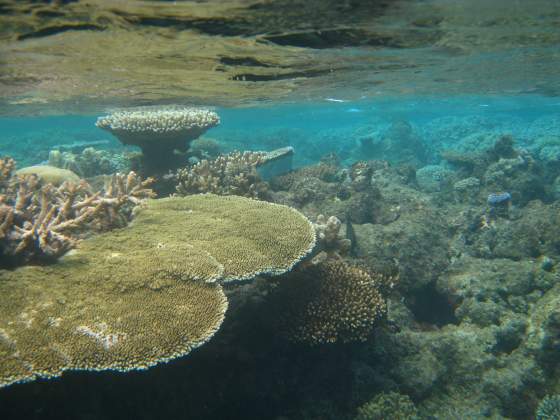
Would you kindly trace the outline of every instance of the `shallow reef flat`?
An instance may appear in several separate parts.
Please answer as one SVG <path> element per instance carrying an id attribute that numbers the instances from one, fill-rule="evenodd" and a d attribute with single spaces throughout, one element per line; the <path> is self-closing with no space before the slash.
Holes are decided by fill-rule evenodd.
<path id="1" fill-rule="evenodd" d="M 68 2 L 3 1 L 0 7 L 0 81 L 0 108 L 5 113 L 27 113 L 71 110 L 84 112 L 108 105 L 139 104 L 188 100 L 193 103 L 209 103 L 234 106 L 271 100 L 293 100 L 341 95 L 347 98 L 368 95 L 412 93 L 449 94 L 457 93 L 532 92 L 551 94 L 559 91 L 558 81 L 550 70 L 558 66 L 557 56 L 552 54 L 560 36 L 554 26 L 559 13 L 557 4 L 549 0 L 511 3 L 507 1 L 432 2 L 355 0 L 347 2 L 286 0 L 249 2 L 240 0 L 193 2 L 121 2 L 95 0 Z M 546 56 L 547 66 L 541 65 Z"/>

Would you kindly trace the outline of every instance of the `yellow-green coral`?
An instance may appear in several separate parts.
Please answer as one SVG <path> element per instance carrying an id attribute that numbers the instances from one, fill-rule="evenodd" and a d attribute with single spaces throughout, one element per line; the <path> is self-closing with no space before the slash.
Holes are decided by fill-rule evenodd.
<path id="1" fill-rule="evenodd" d="M 384 315 L 386 311 L 386 304 L 380 292 L 383 278 L 376 276 L 371 276 L 364 271 L 348 265 L 341 260 L 329 260 L 315 265 L 311 265 L 289 275 L 280 282 L 279 289 L 274 299 L 275 305 L 281 307 L 280 328 L 291 340 L 312 344 L 360 341 L 367 339 L 374 327 Z"/>
<path id="2" fill-rule="evenodd" d="M 78 249 L 51 266 L 21 268 L 14 271 L 0 271 L 0 387 L 16 382 L 60 375 L 64 370 L 77 369 L 99 370 L 110 369 L 124 370 L 142 369 L 186 354 L 212 337 L 221 324 L 228 303 L 218 282 L 250 277 L 258 273 L 278 273 L 288 270 L 311 249 L 314 243 L 314 231 L 303 215 L 287 207 L 236 197 L 198 195 L 148 201 L 141 209 L 132 225 L 84 240 Z"/>
<path id="3" fill-rule="evenodd" d="M 152 201 L 143 209 L 138 212 L 134 225 L 134 230 L 139 245 L 148 238 L 161 238 L 163 245 L 168 241 L 183 240 L 195 249 L 207 252 L 224 267 L 224 272 L 221 280 L 225 282 L 235 280 L 251 278 L 259 274 L 280 274 L 289 270 L 312 250 L 315 244 L 315 232 L 309 220 L 299 212 L 289 207 L 236 196 L 221 196 L 210 194 L 201 194 L 181 198 L 177 197 Z M 156 222 L 163 218 L 168 222 L 163 226 Z"/>
<path id="4" fill-rule="evenodd" d="M 227 301 L 219 285 L 190 280 L 197 277 L 213 278 L 220 274 L 220 267 L 205 253 L 186 252 L 179 246 L 166 248 L 154 246 L 150 249 L 127 251 L 126 228 L 116 234 L 104 234 L 84 242 L 79 251 L 66 257 L 58 264 L 48 267 L 27 267 L 11 272 L 0 272 L 0 386 L 41 377 L 59 376 L 64 370 L 75 369 L 101 370 L 106 369 L 128 370 L 144 368 L 186 354 L 209 339 L 220 326 L 227 306 Z"/>

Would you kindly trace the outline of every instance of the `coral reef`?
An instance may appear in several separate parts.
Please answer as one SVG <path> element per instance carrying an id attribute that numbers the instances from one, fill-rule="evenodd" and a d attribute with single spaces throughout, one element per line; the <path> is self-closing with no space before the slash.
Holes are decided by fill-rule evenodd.
<path id="1" fill-rule="evenodd" d="M 385 301 L 380 292 L 386 280 L 377 274 L 371 275 L 364 271 L 351 266 L 339 260 L 328 260 L 319 264 L 307 266 L 288 275 L 280 281 L 273 305 L 280 310 L 279 329 L 291 340 L 313 345 L 340 342 L 365 341 L 372 333 L 373 329 L 380 321 L 386 311 Z"/>
<path id="2" fill-rule="evenodd" d="M 143 181 L 132 171 L 128 175 L 116 174 L 109 178 L 103 190 L 94 193 L 88 184 L 82 180 L 77 183 L 65 181 L 58 186 L 46 182 L 32 172 L 31 175 L 11 175 L 16 163 L 4 158 L 2 165 L 2 180 L 0 184 L 0 265 L 10 266 L 36 260 L 54 259 L 59 257 L 76 244 L 76 240 L 94 232 L 98 232 L 124 226 L 130 220 L 132 209 L 145 199 L 154 196 L 150 188 L 153 179 Z"/>
<path id="3" fill-rule="evenodd" d="M 150 205 L 153 212 L 168 208 L 188 211 L 190 215 L 187 219 L 180 213 L 173 219 L 168 215 L 169 235 L 188 236 L 190 245 L 209 254 L 222 265 L 224 271 L 221 280 L 225 282 L 251 278 L 259 274 L 280 274 L 289 270 L 299 261 L 308 255 L 315 246 L 315 234 L 312 224 L 300 213 L 290 207 L 234 196 L 219 196 L 211 194 L 201 194 L 181 198 L 157 200 Z M 236 234 L 223 235 L 224 232 L 236 232 Z M 158 235 L 163 235 L 160 227 Z M 137 217 L 143 217 L 141 212 Z"/>
<path id="4" fill-rule="evenodd" d="M 209 109 L 177 106 L 153 107 L 132 108 L 114 111 L 108 115 L 98 118 L 96 126 L 108 131 L 120 140 L 123 144 L 137 146 L 142 149 L 143 159 L 143 171 L 148 174 L 159 174 L 176 169 L 186 162 L 185 155 L 191 142 L 211 128 L 219 124 L 220 120 L 217 114 Z"/>
<path id="5" fill-rule="evenodd" d="M 421 139 L 414 131 L 410 123 L 401 120 L 393 123 L 379 138 L 372 135 L 366 135 L 359 138 L 360 146 L 359 150 L 361 158 L 385 160 L 397 165 L 404 163 L 411 164 L 415 167 L 419 167 L 426 163 L 427 159 L 427 153 L 424 145 Z"/>
<path id="6" fill-rule="evenodd" d="M 379 395 L 358 409 L 358 413 L 354 419 L 355 420 L 384 420 L 388 419 L 401 420 L 418 420 L 419 418 L 417 410 L 413 403 L 408 396 L 393 392 L 387 392 Z"/>
<path id="7" fill-rule="evenodd" d="M 25 167 L 16 171 L 16 175 L 22 176 L 29 175 L 35 175 L 42 179 L 45 182 L 50 183 L 56 186 L 59 186 L 65 182 L 78 183 L 80 180 L 79 176 L 70 170 L 66 169 L 63 169 L 48 165 L 34 165 L 36 166 Z"/>
<path id="8" fill-rule="evenodd" d="M 449 188 L 452 183 L 454 176 L 454 172 L 439 165 L 429 165 L 423 167 L 416 171 L 416 181 L 421 189 L 427 192 L 435 192 L 442 191 Z"/>
<path id="9" fill-rule="evenodd" d="M 560 395 L 554 395 L 552 396 L 546 396 L 539 404 L 536 411 L 535 416 L 536 420 L 556 420 L 560 419 Z"/>
<path id="10" fill-rule="evenodd" d="M 118 153 L 105 150 L 98 150 L 92 147 L 86 147 L 78 153 L 69 151 L 53 150 L 49 151 L 48 164 L 55 167 L 70 170 L 82 178 L 88 178 L 100 175 L 106 175 L 118 172 L 128 172 L 130 169 L 130 165 L 126 158 L 122 153 Z"/>
<path id="11" fill-rule="evenodd" d="M 333 216 L 328 218 L 321 214 L 317 218 L 316 222 L 313 225 L 316 233 L 317 241 L 317 252 L 323 251 L 329 254 L 342 255 L 347 254 L 351 247 L 351 240 L 345 237 L 341 231 L 342 222 L 337 217 Z"/>
<path id="12" fill-rule="evenodd" d="M 176 175 L 177 182 L 176 191 L 179 195 L 186 195 L 200 193 L 213 193 L 223 195 L 236 195 L 254 198 L 262 198 L 267 194 L 268 184 L 262 180 L 257 171 L 257 167 L 267 154 L 264 152 L 234 152 L 211 160 L 203 160 L 192 166 L 179 169 Z"/>
<path id="13" fill-rule="evenodd" d="M 55 265 L 0 272 L 2 279 L 0 283 L 0 386 L 42 377 L 60 376 L 65 370 L 145 369 L 157 363 L 185 355 L 211 338 L 222 323 L 227 305 L 221 286 L 217 283 L 249 278 L 261 273 L 280 274 L 289 270 L 314 247 L 315 237 L 311 224 L 299 212 L 286 207 L 239 197 L 222 197 L 208 194 L 148 201 L 138 208 L 134 223 L 127 228 L 98 235 L 83 241 L 76 252 L 67 256 Z"/>

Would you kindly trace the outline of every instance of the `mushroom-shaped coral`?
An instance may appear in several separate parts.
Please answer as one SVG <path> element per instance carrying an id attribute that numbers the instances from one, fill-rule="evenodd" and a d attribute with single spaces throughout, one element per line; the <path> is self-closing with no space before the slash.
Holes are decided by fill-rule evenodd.
<path id="1" fill-rule="evenodd" d="M 376 325 L 386 312 L 386 303 L 380 291 L 386 279 L 377 275 L 373 276 L 362 270 L 348 265 L 341 260 L 328 260 L 315 265 L 310 265 L 298 271 L 289 274 L 279 282 L 279 286 L 273 301 L 273 306 L 284 315 L 278 320 L 280 329 L 290 340 L 311 344 L 362 341 L 366 340 Z"/>
<path id="2" fill-rule="evenodd" d="M 173 170 L 184 164 L 185 159 L 184 155 L 191 141 L 197 138 L 210 128 L 219 124 L 220 120 L 216 112 L 209 109 L 179 106 L 147 106 L 120 110 L 113 112 L 109 115 L 97 118 L 96 126 L 108 131 L 118 138 L 124 145 L 134 145 L 142 148 L 144 172 L 150 174 L 157 174 Z"/>
<path id="3" fill-rule="evenodd" d="M 303 215 L 288 207 L 237 197 L 223 197 L 212 195 L 197 195 L 188 197 L 150 200 L 141 206 L 134 221 L 129 227 L 101 234 L 83 241 L 75 252 L 67 255 L 55 265 L 20 268 L 14 271 L 0 271 L 0 387 L 41 377 L 59 376 L 66 370 L 142 369 L 184 355 L 211 338 L 222 322 L 228 303 L 218 282 L 250 277 L 258 273 L 278 273 L 287 271 L 314 246 L 314 233 L 310 223 Z"/>

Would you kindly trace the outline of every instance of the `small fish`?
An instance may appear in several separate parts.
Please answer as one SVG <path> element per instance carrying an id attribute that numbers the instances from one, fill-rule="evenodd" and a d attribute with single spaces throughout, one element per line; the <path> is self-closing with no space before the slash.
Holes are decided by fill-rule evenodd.
<path id="1" fill-rule="evenodd" d="M 346 102 L 348 101 L 340 99 L 332 98 L 327 98 L 324 100 L 332 102 Z"/>
<path id="2" fill-rule="evenodd" d="M 346 110 L 346 112 L 353 113 L 359 113 L 364 112 L 360 109 L 356 108 L 350 108 Z"/>

